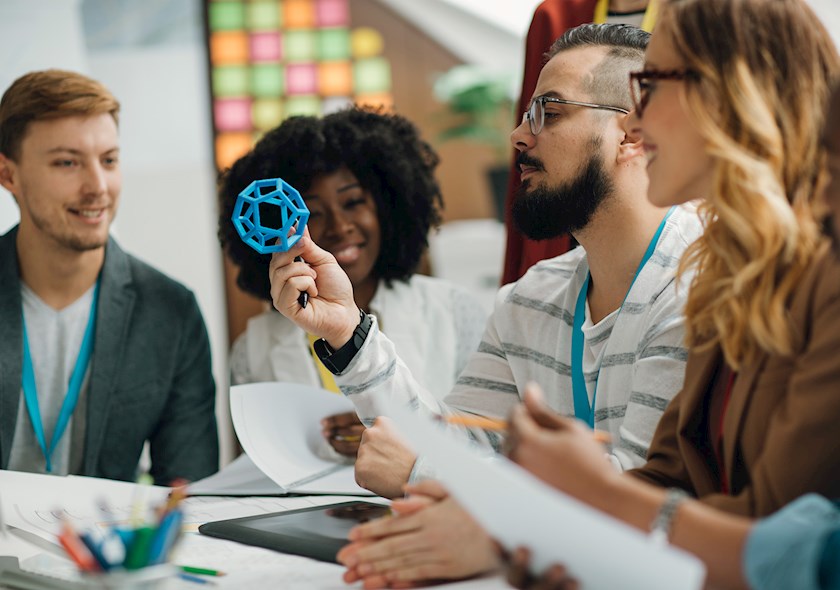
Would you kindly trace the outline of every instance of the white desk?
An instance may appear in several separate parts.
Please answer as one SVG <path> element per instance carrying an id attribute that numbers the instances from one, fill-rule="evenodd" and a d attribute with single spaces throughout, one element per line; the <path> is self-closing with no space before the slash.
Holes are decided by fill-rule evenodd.
<path id="1" fill-rule="evenodd" d="M 141 487 L 134 484 L 89 478 L 36 475 L 0 470 L 0 498 L 4 518 L 12 526 L 27 530 L 38 544 L 32 544 L 12 535 L 0 539 L 0 555 L 13 555 L 24 561 L 45 553 L 53 539 L 56 522 L 49 511 L 63 507 L 79 525 L 106 520 L 106 515 L 100 513 L 96 503 L 101 499 L 107 503 L 111 516 L 128 515 L 137 493 L 145 494 L 149 503 L 155 504 L 169 492 L 166 488 Z M 350 588 L 340 579 L 344 568 L 302 557 L 284 554 L 188 532 L 177 548 L 174 559 L 176 563 L 215 569 L 228 573 L 225 577 L 212 578 L 216 587 L 241 588 L 327 589 L 344 590 Z M 202 522 L 287 510 L 351 499 L 344 497 L 327 497 L 310 496 L 297 498 L 190 498 L 184 502 L 186 531 L 195 531 Z M 499 578 L 489 578 L 436 587 L 451 589 L 503 589 L 509 587 Z M 180 580 L 167 581 L 165 588 L 197 590 L 200 585 Z"/>

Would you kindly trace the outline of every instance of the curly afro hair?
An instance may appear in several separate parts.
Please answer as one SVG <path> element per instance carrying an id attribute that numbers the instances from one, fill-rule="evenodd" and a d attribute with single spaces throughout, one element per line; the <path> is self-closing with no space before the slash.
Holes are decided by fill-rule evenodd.
<path id="1" fill-rule="evenodd" d="M 240 239 L 231 221 L 237 195 L 254 180 L 280 177 L 304 194 L 318 176 L 334 172 L 342 166 L 347 167 L 375 200 L 381 229 L 381 250 L 372 272 L 382 281 L 407 280 L 415 272 L 426 246 L 429 229 L 440 224 L 440 211 L 443 205 L 441 193 L 433 172 L 440 160 L 430 145 L 421 139 L 415 126 L 403 116 L 385 113 L 380 109 L 354 107 L 323 117 L 299 116 L 290 118 L 264 136 L 253 149 L 220 175 L 218 187 L 219 207 L 218 236 L 224 250 L 239 269 L 237 284 L 241 289 L 264 300 L 270 300 L 270 283 L 268 275 L 270 256 L 257 253 Z M 263 221 L 270 225 L 280 225 L 263 210 Z"/>

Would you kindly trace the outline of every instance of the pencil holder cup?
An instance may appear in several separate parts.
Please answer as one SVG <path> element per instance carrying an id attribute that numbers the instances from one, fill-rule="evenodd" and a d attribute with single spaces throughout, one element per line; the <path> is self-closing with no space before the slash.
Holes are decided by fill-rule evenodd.
<path id="1" fill-rule="evenodd" d="M 162 583 L 168 579 L 175 579 L 179 571 L 177 567 L 172 564 L 166 563 L 157 565 L 148 566 L 137 570 L 122 570 L 110 572 L 90 573 L 84 573 L 81 577 L 81 583 L 86 589 L 93 590 L 150 590 L 161 587 Z"/>
<path id="2" fill-rule="evenodd" d="M 299 192 L 280 178 L 255 180 L 238 195 L 231 219 L 241 239 L 260 254 L 288 251 L 302 236 L 310 214 Z"/>

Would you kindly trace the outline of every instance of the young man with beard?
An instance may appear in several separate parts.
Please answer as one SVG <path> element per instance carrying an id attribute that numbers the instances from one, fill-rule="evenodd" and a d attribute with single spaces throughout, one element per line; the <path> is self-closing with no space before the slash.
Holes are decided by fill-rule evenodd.
<path id="1" fill-rule="evenodd" d="M 101 83 L 73 72 L 52 70 L 30 73 L 16 80 L 0 99 L 0 184 L 12 194 L 20 210 L 20 223 L 0 239 L 0 468 L 63 475 L 70 473 L 134 481 L 144 442 L 149 441 L 154 482 L 166 485 L 177 479 L 199 480 L 218 469 L 218 443 L 215 418 L 215 392 L 207 333 L 194 295 L 183 286 L 122 251 L 108 233 L 117 209 L 121 185 L 118 133 L 119 103 Z"/>
<path id="2" fill-rule="evenodd" d="M 647 201 L 646 161 L 637 130 L 628 127 L 629 94 L 628 73 L 641 68 L 649 34 L 626 25 L 585 25 L 568 31 L 552 46 L 529 109 L 510 138 L 518 151 L 523 183 L 513 211 L 517 223 L 527 235 L 539 240 L 571 231 L 583 247 L 537 265 L 516 283 L 501 288 L 482 342 L 442 405 L 415 383 L 391 342 L 379 332 L 375 319 L 360 313 L 353 302 L 352 288 L 332 257 L 307 238 L 289 253 L 276 254 L 270 269 L 274 306 L 304 329 L 325 339 L 319 354 L 368 426 L 377 417 L 376 400 L 389 395 L 428 412 L 506 417 L 530 380 L 543 385 L 549 405 L 561 414 L 578 417 L 613 436 L 611 459 L 619 470 L 641 465 L 661 414 L 682 384 L 686 354 L 683 344 L 682 307 L 688 284 L 678 291 L 674 275 L 681 253 L 701 232 L 700 222 L 691 208 L 657 209 Z M 418 461 L 395 440 L 391 423 L 383 418 L 365 432 L 356 465 L 358 483 L 382 495 L 397 496 Z M 499 434 L 473 429 L 469 435 L 496 448 L 501 443 Z M 310 303 L 305 309 L 296 304 L 298 291 L 309 291 Z M 307 264 L 292 261 L 301 255 Z"/>

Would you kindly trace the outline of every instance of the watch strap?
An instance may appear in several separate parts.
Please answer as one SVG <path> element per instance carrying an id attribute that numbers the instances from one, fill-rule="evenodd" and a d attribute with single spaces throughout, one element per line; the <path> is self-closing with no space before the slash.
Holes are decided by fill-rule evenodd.
<path id="1" fill-rule="evenodd" d="M 372 316 L 360 310 L 360 321 L 358 325 L 355 329 L 349 341 L 340 348 L 335 350 L 323 339 L 319 339 L 313 344 L 313 348 L 320 361 L 332 374 L 337 375 L 342 374 L 361 348 L 362 348 L 372 325 Z"/>

